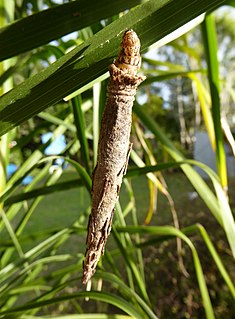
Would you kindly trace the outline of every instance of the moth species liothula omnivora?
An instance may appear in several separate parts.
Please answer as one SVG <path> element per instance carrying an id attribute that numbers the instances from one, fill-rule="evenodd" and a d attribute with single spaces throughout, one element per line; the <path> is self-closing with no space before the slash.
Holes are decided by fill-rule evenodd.
<path id="1" fill-rule="evenodd" d="M 99 140 L 97 164 L 93 172 L 92 189 L 92 206 L 91 213 L 89 217 L 87 239 L 86 243 L 87 247 L 83 267 L 83 276 L 82 281 L 85 285 L 95 272 L 100 256 L 104 253 L 105 247 L 111 228 L 115 205 L 118 199 L 123 177 L 126 172 L 130 151 L 131 150 L 130 137 L 132 118 L 132 108 L 138 85 L 146 78 L 137 74 L 141 64 L 140 49 L 140 41 L 136 33 L 132 30 L 129 30 L 124 33 L 121 45 L 121 50 L 115 63 L 109 66 L 110 80 L 106 104 L 101 123 L 100 135 Z"/>

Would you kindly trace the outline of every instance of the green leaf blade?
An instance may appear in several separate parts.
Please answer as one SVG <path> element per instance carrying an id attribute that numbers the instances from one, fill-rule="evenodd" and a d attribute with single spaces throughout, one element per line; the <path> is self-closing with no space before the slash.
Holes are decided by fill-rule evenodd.
<path id="1" fill-rule="evenodd" d="M 22 122 L 37 114 L 49 106 L 56 103 L 66 96 L 70 94 L 106 72 L 113 58 L 117 55 L 123 32 L 127 29 L 134 29 L 138 34 L 141 40 L 143 50 L 177 28 L 183 25 L 206 10 L 212 9 L 225 1 L 220 0 L 208 1 L 196 0 L 189 2 L 186 0 L 182 0 L 182 5 L 180 13 L 176 10 L 178 6 L 176 1 L 168 0 L 163 0 L 160 2 L 150 0 L 139 6 L 111 24 L 109 25 L 83 44 L 58 60 L 44 71 L 27 80 L 23 83 L 0 98 L 0 135 L 5 133 Z"/>
<path id="2" fill-rule="evenodd" d="M 0 30 L 0 45 L 1 49 L 0 54 L 0 61 L 27 51 L 59 38 L 69 33 L 79 30 L 95 23 L 101 20 L 109 17 L 131 8 L 139 4 L 140 0 L 132 0 L 128 1 L 122 0 L 118 0 L 112 3 L 105 0 L 94 1 L 81 0 L 67 3 L 48 9 L 19 20 Z"/>

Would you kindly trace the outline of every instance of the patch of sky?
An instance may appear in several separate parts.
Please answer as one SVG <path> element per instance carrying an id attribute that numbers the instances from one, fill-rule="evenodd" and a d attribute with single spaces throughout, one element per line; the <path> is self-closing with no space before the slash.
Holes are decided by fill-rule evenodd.
<path id="1" fill-rule="evenodd" d="M 64 135 L 60 135 L 53 141 L 52 142 L 44 151 L 45 155 L 57 155 L 61 153 L 64 149 L 66 146 L 65 136 Z M 48 133 L 44 133 L 41 137 L 42 143 L 45 144 L 48 142 L 53 135 L 53 133 L 51 132 L 46 132 Z"/>
<path id="2" fill-rule="evenodd" d="M 79 32 L 75 31 L 73 32 L 72 32 L 66 35 L 61 38 L 64 42 L 66 42 L 73 39 L 76 40 L 78 37 L 78 33 Z"/>
<path id="3" fill-rule="evenodd" d="M 154 82 L 156 83 L 152 83 L 151 86 L 153 89 L 154 91 L 154 88 L 160 89 L 161 92 L 164 93 L 164 100 L 163 107 L 165 108 L 169 108 L 168 102 L 170 98 L 170 94 L 171 94 L 168 86 L 163 82 Z M 154 47 L 144 54 L 144 57 L 151 59 L 155 61 L 166 62 L 166 60 L 167 60 L 165 55 L 159 53 L 158 49 L 154 49 Z M 139 95 L 137 99 L 138 103 L 142 105 L 143 104 L 147 102 L 148 97 L 145 93 L 140 95 Z M 157 67 L 157 69 L 166 71 L 168 69 L 166 66 L 162 66 L 160 65 Z M 173 50 L 169 45 L 169 52 L 170 54 L 172 50 Z M 157 66 L 152 66 L 152 68 L 156 68 L 156 67 Z"/>
<path id="4" fill-rule="evenodd" d="M 44 154 L 48 156 L 52 155 L 56 155 L 60 154 L 64 150 L 66 146 L 66 142 L 65 137 L 64 135 L 59 135 L 55 140 L 50 143 L 48 147 L 45 148 Z M 7 167 L 7 176 L 8 180 L 17 170 L 18 166 L 13 163 L 10 163 Z M 64 164 L 64 159 L 62 158 L 58 158 L 53 163 L 51 172 L 59 167 L 63 166 L 64 169 L 67 165 Z M 53 135 L 52 132 L 47 132 L 41 136 L 41 140 L 43 144 L 47 143 Z M 23 179 L 22 183 L 23 185 L 27 185 L 31 183 L 33 179 L 33 177 L 29 175 Z"/>
<path id="5" fill-rule="evenodd" d="M 65 137 L 64 135 L 59 135 L 44 151 L 45 155 L 49 155 L 47 156 L 53 155 L 57 155 L 63 152 L 66 146 L 66 142 Z M 66 168 L 68 166 L 66 162 L 66 165 L 65 162 L 63 158 L 61 157 L 62 158 L 57 158 L 53 163 L 49 171 L 51 174 L 56 170 L 63 166 L 63 168 Z M 48 133 L 44 133 L 41 138 L 43 144 L 47 143 L 53 135 L 53 133 L 51 132 L 46 132 Z"/>
<path id="6" fill-rule="evenodd" d="M 10 163 L 7 167 L 7 179 L 8 179 L 17 171 L 18 167 L 18 166 L 12 163 Z M 23 185 L 27 185 L 31 183 L 33 179 L 33 177 L 29 175 L 25 177 L 22 182 Z"/>

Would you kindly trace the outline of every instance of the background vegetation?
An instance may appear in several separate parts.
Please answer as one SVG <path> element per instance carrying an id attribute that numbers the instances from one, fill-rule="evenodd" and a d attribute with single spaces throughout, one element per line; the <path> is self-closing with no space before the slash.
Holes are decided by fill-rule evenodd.
<path id="1" fill-rule="evenodd" d="M 212 0 L 110 1 L 15 1 L 0 0 L 0 112 L 0 203 L 1 207 L 0 236 L 1 267 L 0 272 L 0 318 L 110 318 L 114 319 L 141 318 L 235 318 L 234 258 L 235 254 L 234 197 L 234 179 L 228 180 L 224 147 L 224 138 L 235 155 L 235 146 L 232 131 L 234 127 L 234 26 L 233 1 Z M 134 144 L 129 167 L 116 208 L 114 224 L 106 252 L 90 286 L 84 288 L 81 283 L 83 257 L 85 249 L 86 228 L 90 207 L 91 174 L 96 161 L 100 121 L 105 102 L 108 79 L 107 67 L 117 55 L 122 35 L 125 29 L 134 29 L 141 39 L 143 59 L 142 72 L 148 77 L 140 88 L 133 110 L 133 128 L 131 138 Z M 191 160 L 196 130 L 206 129 L 215 154 L 218 174 L 202 163 Z M 209 177 L 204 181 L 194 167 L 199 166 Z M 16 172 L 9 177 L 10 163 L 15 165 Z"/>

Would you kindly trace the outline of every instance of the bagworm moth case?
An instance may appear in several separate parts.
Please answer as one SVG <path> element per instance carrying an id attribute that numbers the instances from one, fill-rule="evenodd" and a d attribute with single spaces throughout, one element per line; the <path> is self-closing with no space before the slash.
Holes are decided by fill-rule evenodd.
<path id="1" fill-rule="evenodd" d="M 92 206 L 91 213 L 89 217 L 87 239 L 86 244 L 87 246 L 83 268 L 83 276 L 82 281 L 85 285 L 95 272 L 100 256 L 104 253 L 105 247 L 111 228 L 115 204 L 117 202 L 123 178 L 126 172 L 131 147 L 130 144 L 130 135 L 132 119 L 132 108 L 138 85 L 146 78 L 137 74 L 141 63 L 140 50 L 140 42 L 136 33 L 132 30 L 129 30 L 124 33 L 121 45 L 121 50 L 115 63 L 110 65 L 110 82 L 108 88 L 108 94 L 105 108 L 102 119 L 99 141 L 97 164 L 93 173 L 92 188 Z"/>

